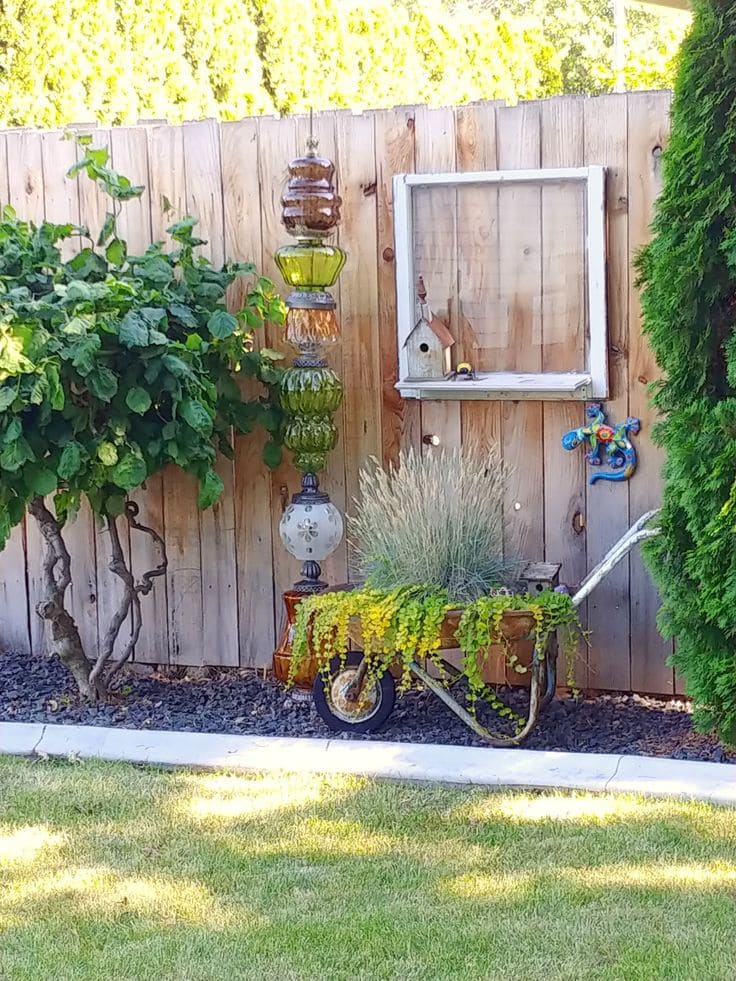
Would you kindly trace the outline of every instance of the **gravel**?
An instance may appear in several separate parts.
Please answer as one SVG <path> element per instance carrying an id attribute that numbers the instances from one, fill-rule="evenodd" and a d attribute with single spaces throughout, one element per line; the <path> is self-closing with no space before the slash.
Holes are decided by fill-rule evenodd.
<path id="1" fill-rule="evenodd" d="M 108 703 L 89 707 L 78 702 L 64 667 L 55 659 L 7 653 L 0 655 L 0 721 L 98 725 L 128 728 L 312 737 L 335 737 L 315 713 L 310 697 L 244 671 L 210 671 L 207 678 L 172 675 L 172 671 L 142 676 L 130 671 Z M 556 698 L 524 745 L 527 749 L 638 754 L 683 759 L 736 763 L 736 751 L 727 751 L 715 738 L 693 732 L 690 707 L 684 699 L 667 700 L 636 695 L 609 694 L 587 699 Z M 367 737 L 348 737 L 424 743 L 485 745 L 427 690 L 414 690 L 398 698 L 394 711 L 382 730 Z M 521 707 L 523 696 L 514 691 L 510 700 Z"/>

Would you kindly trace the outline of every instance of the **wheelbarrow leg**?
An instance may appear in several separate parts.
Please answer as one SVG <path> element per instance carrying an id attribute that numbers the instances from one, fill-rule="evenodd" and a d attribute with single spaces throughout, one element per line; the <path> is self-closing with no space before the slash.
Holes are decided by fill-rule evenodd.
<path id="1" fill-rule="evenodd" d="M 528 718 L 523 728 L 513 736 L 504 736 L 492 733 L 485 727 L 454 698 L 441 683 L 432 677 L 415 661 L 410 662 L 409 667 L 413 674 L 426 684 L 429 689 L 459 718 L 482 739 L 494 748 L 501 748 L 519 745 L 529 735 L 536 725 L 544 701 L 539 698 L 541 677 L 545 672 L 543 666 L 547 659 L 540 659 L 535 648 L 533 657 Z M 550 673 L 546 671 L 547 677 L 547 691 L 549 687 Z M 554 694 L 554 679 L 551 686 Z"/>

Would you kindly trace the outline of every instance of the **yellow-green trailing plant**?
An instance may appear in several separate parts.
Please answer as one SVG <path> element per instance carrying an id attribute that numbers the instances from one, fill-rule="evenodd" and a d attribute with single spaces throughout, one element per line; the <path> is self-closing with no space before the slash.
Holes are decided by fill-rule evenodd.
<path id="1" fill-rule="evenodd" d="M 369 677 L 378 678 L 394 664 L 402 671 L 402 687 L 409 684 L 411 662 L 428 660 L 441 669 L 442 626 L 446 616 L 454 610 L 460 613 L 456 642 L 462 653 L 461 671 L 467 683 L 469 704 L 472 708 L 478 698 L 484 698 L 502 715 L 518 721 L 518 717 L 487 685 L 483 678 L 483 669 L 492 651 L 504 650 L 509 668 L 522 675 L 529 669 L 519 662 L 514 647 L 504 631 L 504 616 L 509 611 L 527 612 L 533 621 L 531 636 L 540 657 L 545 657 L 552 635 L 559 631 L 563 656 L 567 663 L 567 682 L 572 687 L 572 665 L 583 630 L 570 596 L 549 591 L 533 595 L 485 595 L 465 604 L 453 603 L 447 591 L 417 585 L 388 591 L 367 587 L 346 591 L 325 592 L 305 598 L 298 607 L 293 638 L 291 666 L 292 678 L 303 660 L 314 657 L 321 672 L 326 674 L 333 658 L 338 656 L 342 664 L 357 640 L 369 662 Z"/>

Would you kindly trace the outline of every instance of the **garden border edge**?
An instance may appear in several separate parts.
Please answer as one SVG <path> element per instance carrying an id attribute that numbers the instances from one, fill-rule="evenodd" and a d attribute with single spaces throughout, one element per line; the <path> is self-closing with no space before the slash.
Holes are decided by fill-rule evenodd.
<path id="1" fill-rule="evenodd" d="M 735 765 L 642 756 L 491 748 L 337 739 L 297 738 L 66 725 L 0 722 L 0 754 L 41 758 L 94 759 L 171 767 L 185 766 L 206 770 L 346 774 L 382 779 L 482 786 L 497 789 L 551 789 L 642 794 L 646 796 L 683 798 L 736 806 L 736 769 Z"/>

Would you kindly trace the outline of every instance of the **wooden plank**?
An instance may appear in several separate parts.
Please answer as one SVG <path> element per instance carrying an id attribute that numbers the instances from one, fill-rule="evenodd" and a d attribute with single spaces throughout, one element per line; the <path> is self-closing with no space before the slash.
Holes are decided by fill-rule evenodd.
<path id="1" fill-rule="evenodd" d="M 234 485 L 234 505 L 240 664 L 257 667 L 270 665 L 274 646 L 273 546 L 271 520 L 271 478 L 260 457 L 265 439 L 262 432 L 235 438 Z M 254 118 L 234 123 L 224 123 L 221 127 L 221 147 L 225 229 L 225 254 L 231 261 L 254 261 L 260 269 L 262 262 L 260 211 L 261 207 L 258 177 L 258 128 Z M 245 281 L 241 280 L 232 287 L 231 309 L 238 309 L 245 298 Z M 256 383 L 246 381 L 241 387 L 246 398 L 256 397 L 259 387 Z M 255 341 L 258 346 L 265 338 L 257 331 Z"/>
<path id="2" fill-rule="evenodd" d="M 237 586 L 235 549 L 234 478 L 233 461 L 218 453 L 215 467 L 224 484 L 223 497 L 212 507 L 199 513 L 199 523 L 203 608 L 203 632 L 209 646 L 207 656 L 212 664 L 235 665 L 239 664 Z M 219 124 L 214 120 L 185 124 L 183 131 L 186 178 L 187 211 L 199 219 L 198 232 L 208 243 L 202 248 L 217 269 L 224 263 L 224 223 Z"/>
<path id="3" fill-rule="evenodd" d="M 668 113 L 671 95 L 667 92 L 629 93 L 628 100 L 629 233 L 629 254 L 632 259 L 638 248 L 648 240 L 653 205 L 661 187 L 661 152 L 668 134 Z M 641 331 L 641 312 L 638 292 L 631 287 L 629 295 L 629 407 L 631 415 L 641 419 L 642 431 L 636 440 L 639 457 L 637 472 L 629 482 L 630 517 L 633 522 L 643 513 L 661 503 L 661 468 L 664 458 L 663 451 L 652 443 L 652 429 L 657 419 L 650 405 L 648 385 L 656 379 L 658 369 L 652 352 Z M 642 560 L 640 551 L 636 550 L 630 557 L 630 595 L 632 670 L 631 684 L 635 691 L 670 694 L 674 691 L 673 672 L 666 662 L 672 651 L 672 643 L 663 641 L 657 630 L 655 619 L 660 600 Z"/>
<path id="4" fill-rule="evenodd" d="M 502 296 L 509 298 L 511 332 L 508 338 L 511 364 L 515 370 L 541 371 L 541 312 L 535 298 L 541 294 L 541 197 L 539 188 L 516 185 L 499 190 L 499 235 L 502 245 L 499 269 Z M 505 402 L 502 408 L 502 447 L 504 462 L 513 470 L 505 516 L 506 542 L 510 552 L 528 560 L 540 560 L 544 549 L 543 421 L 541 404 L 532 402 Z M 504 169 L 538 168 L 540 159 L 540 113 L 538 104 L 528 103 L 514 108 L 500 107 L 497 112 L 498 165 Z"/>
<path id="5" fill-rule="evenodd" d="M 69 591 L 69 608 L 77 623 L 85 650 L 89 657 L 96 657 L 98 649 L 98 617 L 96 551 L 98 522 L 85 499 L 76 518 L 65 528 L 64 535 L 72 560 L 72 584 Z M 58 223 L 72 222 L 80 223 L 80 207 L 77 181 L 66 178 L 66 173 L 76 160 L 76 147 L 72 139 L 66 140 L 60 132 L 44 132 L 41 136 L 41 154 L 45 219 Z M 79 246 L 79 239 L 68 239 L 61 248 L 62 256 L 69 259 Z"/>
<path id="6" fill-rule="evenodd" d="M 490 301 L 491 309 L 498 301 L 499 237 L 498 194 L 477 186 L 469 186 L 458 194 L 458 275 L 457 308 L 453 327 L 457 332 L 457 361 L 469 361 L 477 370 L 479 366 L 473 346 L 476 341 L 475 329 L 483 326 L 480 322 Z M 456 166 L 460 172 L 494 170 L 497 165 L 496 118 L 496 103 L 488 102 L 456 109 Z M 489 452 L 494 448 L 501 450 L 501 405 L 495 398 L 491 400 L 461 402 L 460 409 L 463 445 L 475 445 L 481 451 Z M 506 664 L 502 653 L 498 650 L 486 665 L 487 678 L 494 683 L 504 683 L 506 679 Z"/>
<path id="7" fill-rule="evenodd" d="M 341 277 L 341 318 L 343 333 L 342 375 L 344 384 L 344 413 L 345 495 L 348 509 L 357 496 L 360 470 L 369 456 L 381 458 L 382 399 L 380 337 L 376 329 L 378 317 L 378 282 L 377 263 L 374 258 L 378 237 L 376 198 L 377 184 L 374 116 L 337 115 L 337 134 L 340 184 L 343 203 L 340 243 L 350 256 Z"/>
<path id="8" fill-rule="evenodd" d="M 382 411 L 381 410 L 383 464 L 396 462 L 401 446 L 421 446 L 421 427 L 420 408 L 417 402 L 403 400 L 394 386 L 398 377 L 395 260 L 392 177 L 398 173 L 406 173 L 414 169 L 415 141 L 415 109 L 399 108 L 380 112 L 375 115 L 375 147 L 377 214 L 377 266 L 378 303 L 377 320 L 381 357 Z"/>
<path id="9" fill-rule="evenodd" d="M 629 415 L 627 356 L 629 341 L 629 293 L 630 287 L 628 245 L 629 207 L 628 202 L 629 186 L 627 160 L 627 97 L 621 93 L 585 101 L 585 163 L 606 165 L 607 171 L 607 269 L 609 374 L 610 396 L 605 405 L 611 421 L 617 423 Z M 589 670 L 588 686 L 595 689 L 628 690 L 631 682 L 630 620 L 629 605 L 629 562 L 623 560 L 593 592 L 589 598 L 587 623 L 592 635 L 588 658 Z M 593 568 L 630 527 L 628 484 L 599 481 L 586 487 L 586 516 L 588 567 Z"/>
<path id="10" fill-rule="evenodd" d="M 169 563 L 167 577 L 169 662 L 173 664 L 200 664 L 208 662 L 210 653 L 204 644 L 202 582 L 196 480 L 171 466 L 163 473 L 163 523 Z M 151 227 L 154 240 L 166 240 L 165 228 L 185 214 L 186 206 L 184 152 L 182 127 L 156 126 L 148 129 L 149 180 L 151 200 Z"/>
<path id="11" fill-rule="evenodd" d="M 7 169 L 7 196 L 4 200 L 12 205 L 20 218 L 40 222 L 44 216 L 43 187 L 43 172 L 41 156 L 41 134 L 28 131 L 14 131 L 5 134 Z M 45 653 L 45 623 L 35 612 L 37 603 L 42 599 L 43 593 L 41 564 L 43 555 L 43 542 L 36 523 L 33 519 L 24 521 L 25 527 L 26 568 L 29 616 L 30 646 L 34 653 Z"/>
<path id="12" fill-rule="evenodd" d="M 112 163 L 116 170 L 134 182 L 147 188 L 141 196 L 124 203 L 117 224 L 120 235 L 127 243 L 129 254 L 137 255 L 143 254 L 152 241 L 151 210 L 152 199 L 149 184 L 148 142 L 146 129 L 140 126 L 114 128 L 111 134 Z M 156 664 L 167 664 L 169 651 L 166 576 L 155 580 L 151 593 L 142 599 L 142 628 L 133 658 L 138 662 Z M 165 535 L 162 474 L 156 474 L 146 482 L 146 487 L 131 494 L 131 499 L 139 506 L 139 521 Z M 148 535 L 133 532 L 130 537 L 130 550 L 132 569 L 137 578 L 160 563 L 159 551 Z"/>
<path id="13" fill-rule="evenodd" d="M 323 488 L 344 516 L 349 500 L 346 492 L 347 416 L 347 403 L 351 397 L 348 391 L 350 386 L 344 375 L 344 360 L 350 340 L 351 327 L 344 324 L 343 303 L 347 302 L 346 311 L 350 314 L 352 300 L 346 297 L 345 281 L 349 284 L 356 268 L 349 261 L 332 291 L 337 301 L 337 316 L 341 329 L 341 335 L 337 342 L 323 348 L 326 360 L 344 381 L 343 403 L 332 418 L 339 432 L 336 448 L 328 455 L 325 470 L 318 475 Z M 319 140 L 318 154 L 332 160 L 335 165 L 335 187 L 343 198 L 342 220 L 330 241 L 341 246 L 345 223 L 346 191 L 343 165 L 336 127 L 338 115 L 350 117 L 350 113 L 325 112 L 314 115 L 312 122 L 313 135 Z M 344 583 L 348 578 L 347 540 L 344 536 L 338 549 L 322 563 L 322 579 L 329 584 Z M 299 153 L 304 152 L 310 129 L 309 116 L 302 115 L 295 118 L 297 146 Z M 281 225 L 281 245 L 294 242 Z M 352 249 L 354 260 L 361 254 Z M 361 303 L 362 297 L 354 297 L 355 302 Z"/>
<path id="14" fill-rule="evenodd" d="M 292 117 L 280 120 L 273 117 L 261 117 L 258 121 L 259 140 L 258 169 L 261 197 L 262 272 L 273 280 L 285 297 L 287 290 L 273 259 L 274 250 L 291 241 L 281 222 L 281 194 L 288 177 L 288 164 L 297 152 L 296 120 Z M 300 476 L 292 465 L 289 452 L 285 450 L 283 462 L 271 475 L 272 542 L 276 615 L 281 617 L 281 594 L 299 578 L 299 563 L 288 554 L 281 543 L 278 530 L 281 515 L 291 496 L 300 488 Z M 283 336 L 283 329 L 271 324 L 266 331 L 266 339 L 269 347 L 286 351 L 287 361 L 295 356 L 294 349 L 289 347 Z"/>
<path id="15" fill-rule="evenodd" d="M 462 234 L 458 242 L 458 319 L 460 326 L 458 341 L 462 348 L 460 359 L 470 361 L 474 368 L 479 369 L 472 347 L 474 337 L 464 336 L 463 329 L 465 323 L 483 314 L 472 304 L 481 304 L 488 299 L 493 304 L 498 302 L 499 233 L 498 214 L 498 193 L 489 194 L 487 189 L 469 188 L 458 197 L 458 221 Z M 496 104 L 488 102 L 459 108 L 456 113 L 456 158 L 459 171 L 493 170 L 497 167 Z M 489 450 L 493 443 L 501 448 L 501 410 L 497 400 L 480 402 L 463 402 L 461 409 L 462 443 L 474 443 Z M 473 312 L 470 316 L 465 312 L 468 308 Z"/>
<path id="16" fill-rule="evenodd" d="M 10 538 L 0 553 L 0 649 L 11 649 L 26 654 L 30 653 L 31 647 L 29 628 L 29 617 L 24 544 L 24 521 L 12 530 Z M 9 196 L 7 149 L 5 134 L 0 132 L 0 209 L 11 202 Z"/>
<path id="17" fill-rule="evenodd" d="M 572 184 L 542 186 L 542 323 L 543 339 L 542 366 L 545 371 L 579 369 L 584 365 L 586 321 L 585 254 L 584 246 L 586 229 L 585 198 L 582 187 Z M 585 578 L 587 561 L 585 525 L 586 472 L 583 449 L 568 453 L 560 444 L 564 432 L 583 424 L 584 405 L 559 402 L 546 402 L 543 407 L 544 508 L 545 557 L 548 561 L 561 564 L 560 581 L 576 584 Z M 551 99 L 541 104 L 542 167 L 574 167 L 582 164 L 584 154 L 583 99 Z M 585 687 L 588 681 L 586 645 L 581 644 L 575 669 L 576 684 Z"/>
<path id="18" fill-rule="evenodd" d="M 430 190 L 417 189 L 414 204 L 414 239 L 415 275 L 424 277 L 430 306 L 434 314 L 450 326 L 451 333 L 457 338 L 458 325 L 452 322 L 457 308 L 457 196 L 454 189 L 439 187 Z M 455 122 L 453 109 L 417 108 L 415 119 L 415 166 L 418 173 L 454 172 L 456 163 Z M 461 420 L 459 404 L 448 401 L 429 401 L 421 406 L 422 435 L 439 437 L 439 446 L 450 449 L 461 444 Z M 455 358 L 454 348 L 450 355 Z"/>

